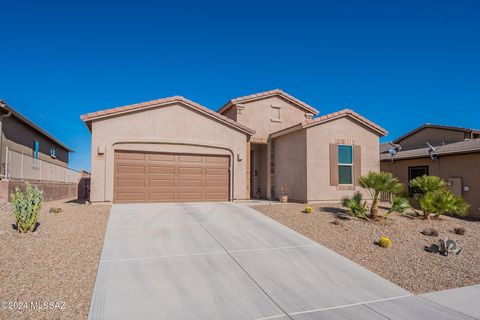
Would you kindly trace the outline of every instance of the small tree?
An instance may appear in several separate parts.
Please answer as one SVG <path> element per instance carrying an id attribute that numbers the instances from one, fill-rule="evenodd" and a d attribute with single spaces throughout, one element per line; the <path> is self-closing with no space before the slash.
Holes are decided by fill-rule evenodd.
<path id="1" fill-rule="evenodd" d="M 32 187 L 27 181 L 26 186 L 26 191 L 22 193 L 17 186 L 15 194 L 12 195 L 11 201 L 13 214 L 16 221 L 17 230 L 20 232 L 24 232 L 33 231 L 36 225 L 37 221 L 38 214 L 41 208 L 43 200 L 43 192 L 36 187 Z"/>
<path id="2" fill-rule="evenodd" d="M 385 217 L 392 213 L 392 212 L 403 213 L 408 210 L 411 209 L 411 205 L 408 199 L 406 198 L 395 195 L 392 195 L 391 207 L 388 211 L 383 217 Z"/>
<path id="3" fill-rule="evenodd" d="M 415 191 L 415 197 L 418 201 L 422 212 L 422 217 L 428 220 L 433 213 L 436 220 L 440 216 L 446 213 L 450 213 L 462 216 L 468 212 L 469 206 L 462 197 L 454 195 L 448 190 L 447 183 L 438 176 L 427 176 L 425 175 L 411 180 L 410 185 Z"/>
<path id="4" fill-rule="evenodd" d="M 372 199 L 372 203 L 370 209 L 370 218 L 374 219 L 378 217 L 378 207 L 380 200 L 381 194 L 398 194 L 402 192 L 404 188 L 402 183 L 395 177 L 391 173 L 387 172 L 370 172 L 365 176 L 359 177 L 359 185 L 364 188 L 367 189 Z"/>

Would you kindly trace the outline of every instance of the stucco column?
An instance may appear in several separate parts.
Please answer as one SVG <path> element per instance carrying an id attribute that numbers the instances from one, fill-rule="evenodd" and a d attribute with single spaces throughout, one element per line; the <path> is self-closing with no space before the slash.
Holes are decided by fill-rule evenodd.
<path id="1" fill-rule="evenodd" d="M 272 199 L 271 195 L 272 193 L 271 182 L 272 184 L 271 177 L 271 142 L 270 138 L 267 142 L 267 154 L 266 158 L 267 164 L 267 179 L 266 177 L 267 185 L 267 194 L 266 192 L 267 199 Z"/>

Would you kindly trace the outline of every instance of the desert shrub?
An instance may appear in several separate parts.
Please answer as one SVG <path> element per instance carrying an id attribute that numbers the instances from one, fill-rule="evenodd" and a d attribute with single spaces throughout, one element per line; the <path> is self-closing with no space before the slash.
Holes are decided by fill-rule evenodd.
<path id="1" fill-rule="evenodd" d="M 458 228 L 454 228 L 454 233 L 458 235 L 464 235 L 466 231 L 466 229 L 462 227 L 456 227 Z"/>
<path id="2" fill-rule="evenodd" d="M 427 228 L 429 229 L 426 229 L 421 232 L 423 235 L 430 236 L 437 236 L 439 235 L 438 231 L 432 228 Z"/>
<path id="3" fill-rule="evenodd" d="M 352 197 L 345 197 L 342 201 L 342 206 L 346 208 L 349 215 L 353 217 L 365 219 L 368 219 L 368 206 L 366 202 L 367 201 L 362 201 L 363 197 L 361 193 L 360 192 L 356 192 Z"/>
<path id="4" fill-rule="evenodd" d="M 392 213 L 392 212 L 403 213 L 411 208 L 411 205 L 408 199 L 400 196 L 393 195 L 392 198 L 391 207 L 388 211 L 384 216 L 385 217 Z"/>
<path id="5" fill-rule="evenodd" d="M 414 189 L 414 193 L 419 197 L 428 193 L 438 191 L 447 191 L 447 183 L 438 176 L 430 176 L 424 175 L 411 180 L 410 183 L 411 187 Z"/>
<path id="6" fill-rule="evenodd" d="M 392 242 L 391 239 L 386 236 L 381 236 L 378 241 L 378 245 L 385 248 L 388 248 L 392 246 Z"/>
<path id="7" fill-rule="evenodd" d="M 438 176 L 425 176 L 418 177 L 410 181 L 410 185 L 414 190 L 415 194 L 414 196 L 418 201 L 424 219 L 429 219 L 433 213 L 433 218 L 437 218 L 445 213 L 449 213 L 464 216 L 468 212 L 469 204 L 464 201 L 462 197 L 454 195 L 448 190 L 447 183 Z"/>
<path id="8" fill-rule="evenodd" d="M 375 219 L 378 215 L 378 206 L 380 201 L 380 197 L 384 194 L 397 194 L 401 193 L 404 189 L 403 184 L 392 174 L 388 172 L 369 172 L 367 175 L 360 177 L 358 181 L 360 186 L 368 191 L 372 199 L 372 203 L 370 209 L 370 218 Z"/>
<path id="9" fill-rule="evenodd" d="M 313 211 L 313 207 L 309 206 L 305 206 L 304 212 L 307 213 L 312 213 Z"/>
<path id="10" fill-rule="evenodd" d="M 450 191 L 446 190 L 440 190 L 438 191 L 429 192 L 419 198 L 420 207 L 423 212 L 423 218 L 429 219 L 432 213 L 435 219 L 444 214 L 449 213 L 458 215 L 463 216 L 467 213 L 469 208 L 469 204 L 464 201 L 462 197 L 454 195 Z"/>
<path id="11" fill-rule="evenodd" d="M 26 191 L 22 193 L 17 186 L 16 191 L 12 196 L 11 202 L 13 214 L 16 221 L 17 230 L 20 232 L 24 232 L 33 231 L 36 225 L 39 211 L 40 211 L 43 201 L 43 192 L 36 187 L 32 187 L 27 181 L 26 186 Z"/>

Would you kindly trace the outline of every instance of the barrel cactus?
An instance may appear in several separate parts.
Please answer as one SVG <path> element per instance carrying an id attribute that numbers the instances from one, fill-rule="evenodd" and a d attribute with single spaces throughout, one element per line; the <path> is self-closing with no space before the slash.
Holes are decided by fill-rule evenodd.
<path id="1" fill-rule="evenodd" d="M 24 232 L 33 231 L 36 225 L 39 211 L 40 211 L 43 201 L 43 192 L 36 187 L 32 187 L 30 183 L 27 182 L 25 192 L 21 192 L 21 191 L 17 186 L 15 194 L 12 195 L 11 203 L 12 207 L 13 215 L 16 221 L 16 227 L 19 232 Z"/>
<path id="2" fill-rule="evenodd" d="M 313 207 L 309 206 L 305 206 L 304 212 L 309 214 L 313 212 Z"/>
<path id="3" fill-rule="evenodd" d="M 379 246 L 386 248 L 387 248 L 391 247 L 392 243 L 391 239 L 386 236 L 381 236 L 378 242 Z"/>

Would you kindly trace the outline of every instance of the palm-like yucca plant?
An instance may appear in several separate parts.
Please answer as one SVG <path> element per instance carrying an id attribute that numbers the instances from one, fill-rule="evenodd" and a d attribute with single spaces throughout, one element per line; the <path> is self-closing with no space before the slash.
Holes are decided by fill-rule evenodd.
<path id="1" fill-rule="evenodd" d="M 349 215 L 353 217 L 355 217 L 364 219 L 368 219 L 368 207 L 366 202 L 361 200 L 363 199 L 362 195 L 360 192 L 356 192 L 350 199 L 350 197 L 346 197 L 342 199 L 342 206 L 346 208 Z"/>
<path id="2" fill-rule="evenodd" d="M 469 204 L 464 201 L 462 197 L 454 195 L 450 191 L 446 190 L 438 190 L 436 191 L 428 192 L 423 196 L 419 198 L 419 203 L 421 208 L 423 212 L 423 218 L 429 219 L 430 215 L 434 213 L 434 219 L 436 219 L 443 214 L 447 213 L 451 213 L 463 216 L 467 213 L 469 208 Z"/>
<path id="3" fill-rule="evenodd" d="M 378 217 L 378 207 L 380 200 L 381 194 L 398 194 L 402 192 L 404 188 L 402 183 L 392 174 L 388 172 L 370 172 L 365 176 L 359 177 L 359 185 L 364 188 L 367 189 L 372 199 L 372 202 L 370 210 L 370 218 L 374 219 Z"/>
<path id="4" fill-rule="evenodd" d="M 441 191 L 447 191 L 447 183 L 438 176 L 430 176 L 424 175 L 411 180 L 410 183 L 411 187 L 417 192 L 416 196 L 417 198 L 430 192 Z"/>

